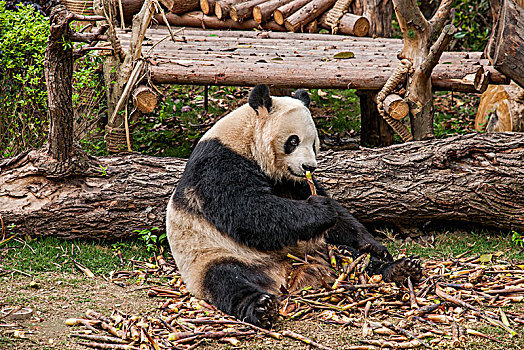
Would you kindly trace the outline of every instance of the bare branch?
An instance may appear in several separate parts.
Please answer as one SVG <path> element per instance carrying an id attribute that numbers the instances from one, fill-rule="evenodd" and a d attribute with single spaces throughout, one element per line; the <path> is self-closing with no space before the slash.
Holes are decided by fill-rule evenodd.
<path id="1" fill-rule="evenodd" d="M 94 41 L 107 41 L 108 39 L 106 35 L 101 35 L 94 33 L 76 33 L 74 32 L 70 34 L 71 41 L 78 42 L 83 42 L 90 43 Z"/>
<path id="2" fill-rule="evenodd" d="M 103 16 L 90 16 L 75 14 L 73 14 L 73 20 L 82 21 L 104 21 L 107 19 Z"/>
<path id="3" fill-rule="evenodd" d="M 433 16 L 429 21 L 431 28 L 432 33 L 432 37 L 441 31 L 449 16 L 452 6 L 453 0 L 442 0 L 441 4 Z"/>
<path id="4" fill-rule="evenodd" d="M 421 64 L 419 68 L 426 77 L 430 76 L 433 69 L 437 64 L 443 52 L 448 45 L 452 38 L 455 32 L 455 27 L 451 24 L 447 24 L 444 28 L 442 32 L 436 42 L 432 46 L 428 55 Z"/>
<path id="5" fill-rule="evenodd" d="M 106 24 L 99 27 L 97 31 L 93 33 L 82 33 L 72 32 L 70 36 L 71 40 L 75 42 L 85 42 L 90 43 L 98 41 L 108 41 L 108 37 L 106 35 L 102 35 L 108 30 L 109 26 L 110 25 Z"/>
<path id="6" fill-rule="evenodd" d="M 410 27 L 415 27 L 415 29 L 425 29 L 429 25 L 427 20 L 424 17 L 417 4 L 417 0 L 393 0 L 394 9 L 398 20 L 401 31 L 402 31 L 405 39 L 409 28 Z"/>

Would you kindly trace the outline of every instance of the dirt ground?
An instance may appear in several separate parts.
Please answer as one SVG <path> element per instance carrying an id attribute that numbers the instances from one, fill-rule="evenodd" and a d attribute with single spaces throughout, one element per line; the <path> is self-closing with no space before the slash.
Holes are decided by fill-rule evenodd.
<path id="1" fill-rule="evenodd" d="M 34 310 L 33 316 L 25 321 L 0 320 L 0 349 L 87 349 L 75 343 L 76 339 L 69 336 L 71 329 L 64 324 L 67 318 L 81 318 L 87 309 L 92 309 L 108 316 L 115 309 L 134 315 L 156 315 L 165 299 L 147 297 L 148 285 L 142 286 L 131 284 L 121 287 L 98 276 L 90 280 L 81 274 L 61 273 L 40 273 L 36 279 L 18 274 L 2 276 L 0 286 L 0 308 L 23 306 Z M 282 321 L 276 325 L 276 331 L 291 330 L 307 336 L 324 345 L 337 349 L 343 349 L 356 344 L 362 337 L 360 328 L 329 325 L 315 319 L 315 315 L 306 321 Z M 205 349 L 228 349 L 232 348 L 253 349 L 308 349 L 309 346 L 291 339 L 275 340 L 268 337 L 258 337 L 248 341 L 242 340 L 239 346 L 233 347 L 229 344 L 212 341 L 205 342 L 198 348 Z M 504 331 L 498 334 L 489 333 L 498 338 L 500 343 L 480 338 L 468 337 L 466 349 L 523 349 L 522 327 L 516 328 L 519 334 L 516 338 L 510 338 Z M 26 339 L 16 338 L 13 333 L 17 330 L 22 330 Z M 472 325 L 478 329 L 487 325 L 480 323 Z M 523 311 L 523 305 L 519 303 L 515 311 Z M 435 348 L 449 348 L 445 345 L 435 344 Z"/>

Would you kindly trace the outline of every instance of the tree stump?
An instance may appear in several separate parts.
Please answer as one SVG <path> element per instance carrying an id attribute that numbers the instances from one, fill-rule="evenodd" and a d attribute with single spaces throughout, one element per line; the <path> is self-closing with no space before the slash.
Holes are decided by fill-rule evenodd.
<path id="1" fill-rule="evenodd" d="M 514 83 L 510 85 L 490 85 L 486 91 L 482 94 L 480 105 L 479 105 L 475 121 L 475 129 L 482 132 L 487 132 L 524 131 L 524 90 Z"/>

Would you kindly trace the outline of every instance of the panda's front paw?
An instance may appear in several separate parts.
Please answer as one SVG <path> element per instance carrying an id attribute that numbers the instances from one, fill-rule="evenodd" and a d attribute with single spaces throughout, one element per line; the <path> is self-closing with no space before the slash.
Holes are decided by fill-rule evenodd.
<path id="1" fill-rule="evenodd" d="M 372 242 L 363 244 L 359 249 L 360 252 L 364 252 L 369 253 L 372 255 L 385 262 L 392 262 L 393 258 L 391 254 L 385 246 L 376 241 Z"/>
<path id="2" fill-rule="evenodd" d="M 392 263 L 382 271 L 383 280 L 387 282 L 405 282 L 409 276 L 412 281 L 419 281 L 422 277 L 422 273 L 421 262 L 419 258 L 414 256 L 409 257 L 400 259 Z"/>
<path id="3" fill-rule="evenodd" d="M 335 224 L 338 217 L 338 213 L 336 209 L 336 203 L 331 197 L 313 195 L 308 197 L 307 202 L 315 207 L 315 213 L 319 216 L 319 220 L 325 222 L 327 226 L 331 226 Z"/>
<path id="4" fill-rule="evenodd" d="M 251 298 L 251 303 L 246 309 L 246 314 L 242 317 L 244 321 L 255 325 L 264 328 L 269 329 L 274 323 L 278 317 L 278 311 L 280 303 L 278 297 L 270 294 L 264 293 L 258 293 Z"/>

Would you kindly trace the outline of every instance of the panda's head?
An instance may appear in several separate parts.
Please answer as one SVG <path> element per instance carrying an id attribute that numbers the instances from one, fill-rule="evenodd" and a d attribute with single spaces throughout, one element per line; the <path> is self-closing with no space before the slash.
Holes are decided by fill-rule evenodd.
<path id="1" fill-rule="evenodd" d="M 305 171 L 314 171 L 317 166 L 316 155 L 319 148 L 319 140 L 316 128 L 309 110 L 310 97 L 305 90 L 298 90 L 293 97 L 271 97 L 267 85 L 257 85 L 249 95 L 249 106 L 256 112 L 253 137 L 253 144 L 251 148 L 252 156 L 268 176 L 278 181 L 284 179 L 297 181 L 304 180 Z"/>

